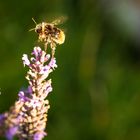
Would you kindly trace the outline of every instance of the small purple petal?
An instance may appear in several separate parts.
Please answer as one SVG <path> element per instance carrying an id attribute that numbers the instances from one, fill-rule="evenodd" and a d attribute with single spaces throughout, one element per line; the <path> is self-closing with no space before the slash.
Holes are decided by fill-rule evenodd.
<path id="1" fill-rule="evenodd" d="M 37 60 L 33 57 L 30 58 L 31 62 L 33 62 L 33 63 Z"/>
<path id="2" fill-rule="evenodd" d="M 35 54 L 36 59 L 39 55 L 40 57 L 40 55 L 42 52 L 42 51 L 40 47 L 34 47 L 34 49 L 32 53 L 34 56 Z"/>
<path id="3" fill-rule="evenodd" d="M 31 86 L 28 86 L 27 92 L 31 94 L 33 91 Z"/>
<path id="4" fill-rule="evenodd" d="M 40 102 L 39 101 L 34 99 L 33 101 L 33 99 L 31 100 L 30 101 L 30 105 L 34 108 L 35 108 L 40 106 Z"/>
<path id="5" fill-rule="evenodd" d="M 24 66 L 26 65 L 29 66 L 30 64 L 30 62 L 27 55 L 25 54 L 24 53 L 22 58 Z"/>
<path id="6" fill-rule="evenodd" d="M 46 52 L 42 51 L 42 56 L 41 54 L 40 62 L 43 63 L 45 62 L 45 58 Z"/>
<path id="7" fill-rule="evenodd" d="M 5 115 L 4 114 L 0 114 L 0 121 L 4 119 L 5 117 Z"/>
<path id="8" fill-rule="evenodd" d="M 43 67 L 42 68 L 40 72 L 40 74 L 44 74 L 49 73 L 50 68 L 51 67 L 47 65 Z"/>
<path id="9" fill-rule="evenodd" d="M 39 132 L 35 134 L 33 140 L 42 140 L 43 137 L 47 135 L 45 132 Z"/>
<path id="10" fill-rule="evenodd" d="M 52 92 L 52 87 L 50 86 L 51 87 L 47 87 L 47 92 L 49 92 L 47 93 Z"/>
<path id="11" fill-rule="evenodd" d="M 44 62 L 47 62 L 49 60 L 50 56 L 50 54 L 47 54 L 45 57 Z"/>
<path id="12" fill-rule="evenodd" d="M 18 95 L 20 99 L 24 99 L 25 97 L 24 96 L 24 92 L 22 91 L 21 90 L 18 94 Z"/>
<path id="13" fill-rule="evenodd" d="M 55 58 L 52 58 L 49 64 L 50 67 L 54 69 L 55 68 L 57 68 L 56 62 Z"/>
<path id="14" fill-rule="evenodd" d="M 0 135 L 3 135 L 3 130 L 1 130 L 4 126 L 3 127 L 6 117 L 6 115 L 4 114 L 0 114 Z"/>
<path id="15" fill-rule="evenodd" d="M 25 94 L 23 91 L 21 91 L 18 93 L 19 99 L 20 101 L 24 102 L 29 100 L 29 98 L 25 95 L 26 91 L 25 90 Z"/>
<path id="16" fill-rule="evenodd" d="M 17 133 L 18 127 L 13 127 L 9 128 L 6 132 L 6 138 L 9 140 L 13 140 L 14 135 Z"/>

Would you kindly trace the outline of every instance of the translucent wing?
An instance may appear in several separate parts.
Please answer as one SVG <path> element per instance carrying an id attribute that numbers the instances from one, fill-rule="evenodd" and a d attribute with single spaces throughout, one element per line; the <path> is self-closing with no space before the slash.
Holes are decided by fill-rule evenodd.
<path id="1" fill-rule="evenodd" d="M 60 17 L 52 22 L 51 23 L 55 25 L 58 25 L 64 23 L 67 19 L 67 17 L 62 17 L 64 16 Z"/>

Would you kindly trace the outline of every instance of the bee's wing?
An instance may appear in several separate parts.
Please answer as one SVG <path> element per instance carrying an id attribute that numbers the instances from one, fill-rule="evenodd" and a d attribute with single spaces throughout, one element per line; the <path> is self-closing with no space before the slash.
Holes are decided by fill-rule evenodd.
<path id="1" fill-rule="evenodd" d="M 64 16 L 60 17 L 52 22 L 51 23 L 55 25 L 58 25 L 64 23 L 67 19 L 67 17 L 62 17 Z"/>

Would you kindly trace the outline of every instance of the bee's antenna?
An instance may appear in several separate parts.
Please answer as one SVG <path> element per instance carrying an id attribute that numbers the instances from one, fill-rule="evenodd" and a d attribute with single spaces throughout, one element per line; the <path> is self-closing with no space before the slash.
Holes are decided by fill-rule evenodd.
<path id="1" fill-rule="evenodd" d="M 34 18 L 32 18 L 33 22 L 37 25 L 37 23 Z"/>
<path id="2" fill-rule="evenodd" d="M 32 20 L 37 26 L 37 23 L 33 17 Z M 34 28 L 33 28 L 28 31 L 32 31 L 36 29 Z"/>
<path id="3" fill-rule="evenodd" d="M 32 31 L 36 29 L 34 28 L 33 28 L 28 31 Z"/>

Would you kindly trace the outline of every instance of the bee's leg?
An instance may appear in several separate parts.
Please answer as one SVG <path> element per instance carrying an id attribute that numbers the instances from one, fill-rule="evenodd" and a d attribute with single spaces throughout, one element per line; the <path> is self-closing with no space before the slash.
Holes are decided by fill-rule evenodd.
<path id="1" fill-rule="evenodd" d="M 54 57 L 56 48 L 56 44 L 53 42 L 51 43 L 52 55 L 52 59 Z"/>
<path id="2" fill-rule="evenodd" d="M 47 52 L 48 43 L 47 41 L 44 45 L 45 51 Z"/>
<path id="3" fill-rule="evenodd" d="M 54 58 L 56 48 L 54 46 L 52 49 L 52 58 Z"/>

